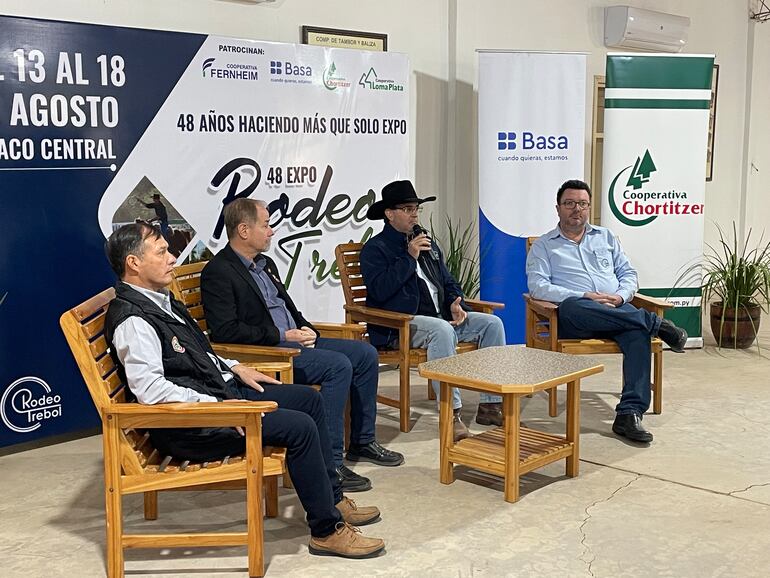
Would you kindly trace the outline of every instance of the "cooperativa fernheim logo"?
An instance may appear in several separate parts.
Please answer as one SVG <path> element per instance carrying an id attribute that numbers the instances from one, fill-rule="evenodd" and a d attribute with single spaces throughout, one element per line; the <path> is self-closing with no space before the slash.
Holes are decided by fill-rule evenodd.
<path id="1" fill-rule="evenodd" d="M 224 68 L 220 68 L 217 64 L 216 58 L 212 57 L 206 59 L 202 62 L 201 69 L 203 78 L 255 81 L 259 80 L 258 67 L 254 64 L 228 63 L 224 64 Z"/>
<path id="2" fill-rule="evenodd" d="M 688 192 L 674 188 L 668 188 L 661 190 L 654 188 L 653 175 L 659 171 L 648 148 L 642 155 L 638 155 L 635 162 L 619 171 L 612 180 L 608 192 L 608 200 L 611 211 L 620 222 L 626 225 L 636 227 L 647 225 L 661 216 L 671 216 L 703 214 L 704 204 L 690 202 Z"/>
<path id="3" fill-rule="evenodd" d="M 41 427 L 43 421 L 57 418 L 62 416 L 61 397 L 57 394 L 53 394 L 51 387 L 42 379 L 32 376 L 27 376 L 18 379 L 7 387 L 0 400 L 0 418 L 9 429 L 18 433 L 29 433 Z"/>

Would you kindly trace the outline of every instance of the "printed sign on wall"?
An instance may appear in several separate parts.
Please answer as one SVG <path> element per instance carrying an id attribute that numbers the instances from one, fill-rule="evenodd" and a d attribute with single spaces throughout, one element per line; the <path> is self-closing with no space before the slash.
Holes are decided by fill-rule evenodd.
<path id="1" fill-rule="evenodd" d="M 207 259 L 227 243 L 221 211 L 226 203 L 243 196 L 268 201 L 276 234 L 271 252 L 295 301 L 309 319 L 342 321 L 342 295 L 334 262 L 334 247 L 342 242 L 365 240 L 382 225 L 365 220 L 365 212 L 382 186 L 393 179 L 408 177 L 408 59 L 398 53 L 373 53 L 188 34 L 5 17 L 0 17 L 0 217 L 5 241 L 0 247 L 0 392 L 2 404 L 0 446 L 97 426 L 97 416 L 58 326 L 58 317 L 66 310 L 115 282 L 103 253 L 104 239 L 118 226 L 141 219 L 157 223 L 179 262 Z"/>

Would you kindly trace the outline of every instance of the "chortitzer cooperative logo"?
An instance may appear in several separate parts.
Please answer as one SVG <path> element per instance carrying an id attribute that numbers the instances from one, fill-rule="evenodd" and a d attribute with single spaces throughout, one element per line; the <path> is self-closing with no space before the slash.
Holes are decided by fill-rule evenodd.
<path id="1" fill-rule="evenodd" d="M 323 81 L 324 86 L 329 90 L 335 90 L 338 88 L 347 88 L 351 86 L 351 83 L 344 77 L 337 75 L 337 71 L 336 64 L 332 61 L 331 65 L 324 70 Z"/>
<path id="2" fill-rule="evenodd" d="M 41 427 L 41 422 L 62 416 L 61 399 L 60 395 L 53 395 L 50 386 L 40 378 L 28 376 L 18 379 L 10 384 L 3 394 L 0 400 L 0 417 L 7 427 L 18 433 L 29 433 Z"/>
<path id="3" fill-rule="evenodd" d="M 254 81 L 258 81 L 258 67 L 254 64 L 226 63 L 224 68 L 220 68 L 216 66 L 216 58 L 211 57 L 204 60 L 202 64 L 202 75 L 204 78 Z"/>
<path id="4" fill-rule="evenodd" d="M 651 190 L 645 186 L 651 181 L 652 175 L 658 171 L 648 148 L 643 155 L 638 156 L 634 164 L 624 168 L 616 174 L 611 183 L 608 194 L 608 199 L 610 208 L 615 217 L 623 224 L 636 227 L 646 225 L 652 222 L 661 215 L 692 215 L 703 214 L 704 204 L 688 202 L 688 193 L 674 188 L 663 191 Z M 627 180 L 622 176 L 630 170 Z M 625 180 L 625 186 L 620 184 Z"/>
<path id="5" fill-rule="evenodd" d="M 362 87 L 372 90 L 395 91 L 403 91 L 405 87 L 401 84 L 399 84 L 392 80 L 379 78 L 373 66 L 370 70 L 362 75 L 358 83 Z"/>

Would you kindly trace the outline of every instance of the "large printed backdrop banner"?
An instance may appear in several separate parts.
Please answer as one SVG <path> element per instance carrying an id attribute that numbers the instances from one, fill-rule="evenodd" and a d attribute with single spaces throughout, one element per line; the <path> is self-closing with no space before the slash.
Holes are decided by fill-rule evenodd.
<path id="1" fill-rule="evenodd" d="M 0 17 L 0 222 L 4 234 L 0 257 L 0 447 L 96 426 L 99 421 L 58 326 L 58 317 L 66 310 L 115 282 L 103 254 L 103 241 L 116 227 L 140 219 L 157 221 L 179 262 L 209 258 L 227 243 L 221 213 L 224 204 L 238 197 L 261 198 L 270 204 L 275 235 L 271 251 L 296 302 L 311 320 L 342 320 L 342 295 L 332 253 L 336 243 L 367 239 L 379 226 L 364 219 L 377 190 L 391 180 L 408 176 L 408 61 L 405 55 L 291 45 L 199 35 L 5 17 Z"/>
<path id="2" fill-rule="evenodd" d="M 544 53 L 479 51 L 479 207 L 481 294 L 482 299 L 506 303 L 505 309 L 499 314 L 504 322 L 508 343 L 524 343 L 524 308 L 522 294 L 527 291 L 525 269 L 527 237 L 540 235 L 552 229 L 557 221 L 555 196 L 560 184 L 568 179 L 583 178 L 584 163 L 586 55 L 577 53 Z"/>
<path id="3" fill-rule="evenodd" d="M 610 53 L 607 57 L 604 125 L 603 190 L 602 223 L 617 233 L 626 252 L 639 274 L 640 293 L 667 299 L 677 307 L 666 315 L 687 329 L 691 346 L 702 345 L 699 278 L 692 278 L 676 283 L 684 268 L 702 257 L 706 159 L 711 80 L 714 57 L 710 55 L 657 54 L 647 55 Z"/>

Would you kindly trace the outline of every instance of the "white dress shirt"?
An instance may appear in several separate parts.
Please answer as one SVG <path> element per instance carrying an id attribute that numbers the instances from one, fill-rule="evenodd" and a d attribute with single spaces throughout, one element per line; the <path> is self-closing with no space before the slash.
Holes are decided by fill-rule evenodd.
<path id="1" fill-rule="evenodd" d="M 114 331 L 113 342 L 117 356 L 124 367 L 129 387 L 140 403 L 150 405 L 159 403 L 178 402 L 217 402 L 217 398 L 174 383 L 165 378 L 162 357 L 161 343 L 156 332 L 148 322 L 137 316 L 131 316 L 118 325 Z M 126 283 L 130 287 L 148 298 L 161 309 L 178 321 L 184 323 L 182 319 L 173 312 L 168 290 L 157 292 Z M 233 379 L 233 374 L 225 369 L 240 364 L 235 360 L 224 359 L 208 353 L 212 360 L 219 369 L 225 382 Z"/>

